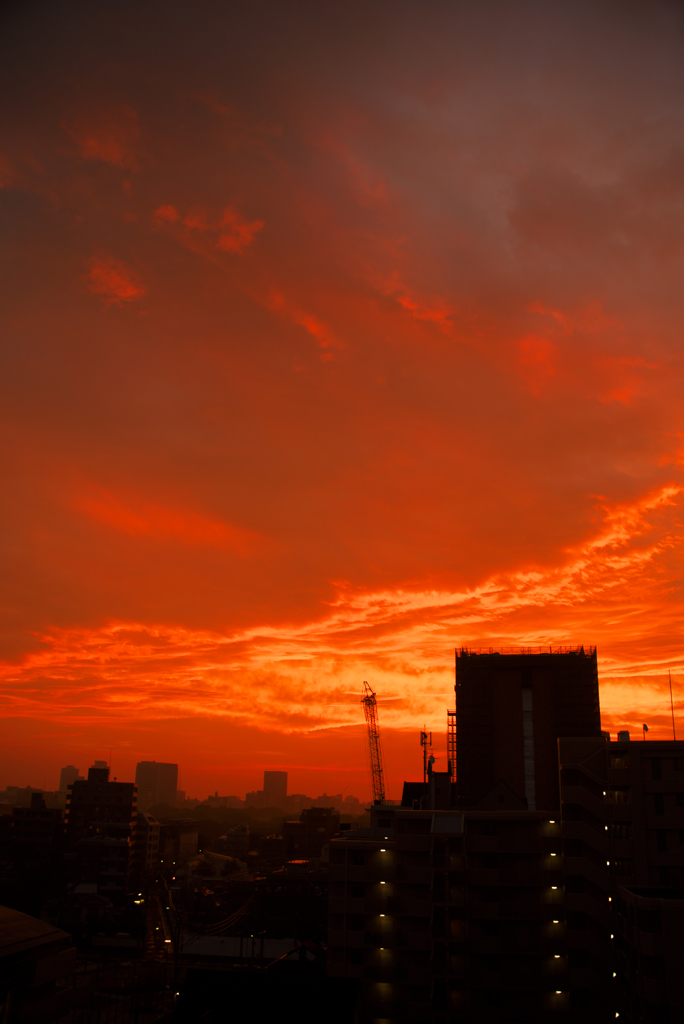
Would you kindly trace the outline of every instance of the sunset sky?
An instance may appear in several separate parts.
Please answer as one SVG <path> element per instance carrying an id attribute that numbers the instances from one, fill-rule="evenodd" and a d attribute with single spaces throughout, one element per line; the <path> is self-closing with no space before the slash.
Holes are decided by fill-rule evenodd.
<path id="1" fill-rule="evenodd" d="M 59 767 L 112 757 L 112 775 L 129 780 L 139 760 L 177 761 L 189 796 L 259 789 L 263 768 L 289 770 L 291 792 L 369 795 L 360 700 L 364 678 L 377 690 L 391 798 L 422 771 L 418 729 L 430 727 L 443 766 L 446 708 L 452 706 L 454 647 L 597 644 L 604 728 L 671 739 L 668 669 L 683 739 L 682 566 L 684 483 L 684 21 L 681 4 L 650 2 L 435 2 L 42 2 L 18 1 L 3 8 L 0 30 L 2 326 L 2 701 L 0 784 L 57 787 Z"/>

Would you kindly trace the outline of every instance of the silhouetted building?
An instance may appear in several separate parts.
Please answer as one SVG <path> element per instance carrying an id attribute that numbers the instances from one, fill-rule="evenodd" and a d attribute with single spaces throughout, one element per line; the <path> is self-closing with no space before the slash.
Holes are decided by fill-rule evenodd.
<path id="1" fill-rule="evenodd" d="M 196 819 L 162 819 L 160 831 L 160 857 L 163 868 L 170 869 L 186 863 L 198 853 L 198 830 L 199 824 Z"/>
<path id="2" fill-rule="evenodd" d="M 249 850 L 250 836 L 249 827 L 245 824 L 240 824 L 231 829 L 215 843 L 212 847 L 216 852 L 242 860 L 245 859 Z"/>
<path id="3" fill-rule="evenodd" d="M 137 764 L 135 781 L 138 788 L 138 799 L 140 808 L 145 811 L 154 806 L 164 804 L 173 807 L 176 803 L 178 776 L 178 764 L 153 762 L 141 762 Z"/>
<path id="4" fill-rule="evenodd" d="M 562 847 L 560 827 L 540 812 L 529 812 L 516 795 L 506 794 L 507 809 L 493 811 L 417 810 L 371 807 L 371 826 L 333 839 L 330 846 L 328 961 L 329 975 L 364 980 L 364 1010 L 369 1019 L 436 1022 L 500 1020 L 547 1021 L 568 1010 L 567 964 L 562 919 Z"/>
<path id="5" fill-rule="evenodd" d="M 283 826 L 283 837 L 285 841 L 286 854 L 287 860 L 320 858 L 323 846 L 327 845 L 339 829 L 340 815 L 331 807 L 326 808 L 312 807 L 302 811 L 299 821 L 284 821 Z"/>
<path id="6" fill-rule="evenodd" d="M 55 851 L 61 845 L 63 832 L 62 810 L 47 808 L 42 793 L 33 792 L 30 807 L 14 807 L 9 824 L 8 838 L 15 849 L 22 848 L 28 853 L 40 854 Z"/>
<path id="7" fill-rule="evenodd" d="M 70 785 L 81 777 L 78 768 L 71 765 L 69 765 L 61 769 L 60 774 L 59 791 L 66 794 L 69 785 Z"/>
<path id="8" fill-rule="evenodd" d="M 265 806 L 272 806 L 282 808 L 286 807 L 288 773 L 280 771 L 264 771 L 263 780 L 263 787 Z"/>
<path id="9" fill-rule="evenodd" d="M 618 996 L 621 1020 L 659 1024 L 673 1024 L 684 1019 L 684 993 L 682 987 L 684 967 L 684 890 L 661 887 L 620 887 L 614 902 L 615 937 L 614 942 L 617 954 L 618 980 Z"/>
<path id="10" fill-rule="evenodd" d="M 673 891 L 681 893 L 684 882 L 684 741 L 629 742 L 627 732 L 619 742 L 568 738 L 559 740 L 567 931 L 571 985 L 574 1004 L 598 1015 L 618 1008 L 622 1020 L 639 1021 L 677 1019 L 676 1013 L 684 1015 L 684 1004 L 663 1001 L 672 987 L 645 985 L 642 971 L 632 952 L 636 939 L 626 905 L 637 906 L 629 892 L 648 893 L 653 900 L 659 890 L 671 909 L 676 902 Z M 668 961 L 671 981 L 675 956 L 674 945 Z M 665 961 L 656 969 L 666 971 Z"/>
<path id="11" fill-rule="evenodd" d="M 684 895 L 684 742 L 631 742 L 625 732 L 613 743 L 600 729 L 595 649 L 520 654 L 457 652 L 457 783 L 452 785 L 449 773 L 429 773 L 427 782 L 405 783 L 402 807 L 372 807 L 370 828 L 343 832 L 330 843 L 329 973 L 362 981 L 366 1016 L 373 1019 L 449 1024 L 453 1021 L 575 1021 L 590 1024 L 618 1019 L 636 1024 L 684 1020 L 679 983 L 684 965 L 675 925 Z"/>
<path id="12" fill-rule="evenodd" d="M 134 783 L 109 782 L 109 768 L 100 764 L 89 769 L 87 780 L 76 780 L 68 789 L 65 816 L 65 835 L 75 881 L 96 883 L 99 892 L 112 898 L 123 896 L 127 889 L 133 862 L 137 811 L 137 791 Z"/>
<path id="13" fill-rule="evenodd" d="M 69 976 L 76 968 L 76 950 L 71 941 L 71 936 L 47 922 L 6 907 L 0 907 L 0 1020 L 9 1022 L 30 1021 L 36 1024 L 61 1019 L 69 1010 L 72 1000 L 72 991 L 68 984 Z"/>
<path id="14" fill-rule="evenodd" d="M 142 873 L 150 874 L 156 871 L 160 860 L 160 834 L 161 826 L 158 820 L 148 813 L 138 812 L 136 822 L 135 851 L 134 855 L 135 867 Z"/>
<path id="15" fill-rule="evenodd" d="M 562 737 L 601 737 L 596 648 L 578 647 L 528 653 L 511 653 L 462 649 L 456 651 L 457 776 L 459 799 L 461 807 L 474 807 L 500 780 L 525 801 L 529 810 L 541 809 L 558 814 L 560 810 L 557 780 L 557 738 Z"/>

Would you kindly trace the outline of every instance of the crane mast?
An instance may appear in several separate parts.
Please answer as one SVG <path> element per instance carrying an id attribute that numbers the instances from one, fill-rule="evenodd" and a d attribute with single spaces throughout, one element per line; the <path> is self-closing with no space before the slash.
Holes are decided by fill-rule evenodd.
<path id="1" fill-rule="evenodd" d="M 367 727 L 367 736 L 373 797 L 374 804 L 384 804 L 385 798 L 384 765 L 383 765 L 378 722 L 376 696 L 368 682 L 363 681 L 364 693 L 361 703 L 363 704 Z"/>

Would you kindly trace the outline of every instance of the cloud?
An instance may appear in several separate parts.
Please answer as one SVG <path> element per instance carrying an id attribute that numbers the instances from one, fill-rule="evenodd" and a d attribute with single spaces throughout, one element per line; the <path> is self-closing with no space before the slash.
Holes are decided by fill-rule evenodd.
<path id="1" fill-rule="evenodd" d="M 162 542 L 177 541 L 191 545 L 212 546 L 230 549 L 242 555 L 252 554 L 263 543 L 255 533 L 197 513 L 191 510 L 171 507 L 138 500 L 122 499 L 106 491 L 98 491 L 75 498 L 72 506 L 94 521 L 133 537 L 143 537 Z"/>
<path id="2" fill-rule="evenodd" d="M 529 567 L 485 579 L 475 588 L 461 590 L 396 588 L 380 591 L 364 591 L 342 584 L 322 616 L 298 624 L 260 625 L 221 632 L 136 622 L 115 622 L 101 626 L 52 629 L 39 637 L 43 649 L 27 655 L 21 665 L 5 667 L 6 693 L 13 715 L 35 714 L 39 704 L 66 721 L 83 721 L 83 711 L 74 716 L 71 708 L 86 705 L 93 722 L 108 714 L 124 722 L 140 715 L 154 719 L 214 715 L 255 727 L 267 713 L 271 729 L 288 733 L 325 729 L 334 706 L 336 725 L 353 725 L 360 719 L 356 694 L 361 677 L 371 674 L 384 701 L 383 722 L 386 728 L 412 729 L 418 715 L 439 730 L 449 690 L 453 646 L 536 647 L 598 644 L 605 728 L 632 722 L 634 715 L 626 710 L 641 686 L 641 709 L 659 706 L 653 695 L 645 696 L 644 686 L 661 685 L 666 665 L 684 677 L 684 657 L 675 635 L 666 650 L 657 641 L 667 590 L 672 585 L 670 551 L 680 558 L 684 536 L 678 523 L 680 488 L 666 488 L 631 505 L 604 509 L 604 524 L 562 563 L 551 567 Z M 105 497 L 100 502 L 78 501 L 78 508 L 99 521 L 136 536 L 161 534 L 193 543 L 222 543 L 222 528 L 194 516 L 147 506 L 133 510 Z M 639 540 L 646 533 L 656 534 L 646 547 Z M 662 512 L 669 514 L 663 523 L 652 519 Z M 670 606 L 673 626 L 678 612 Z"/>
<path id="3" fill-rule="evenodd" d="M 250 222 L 244 221 L 232 206 L 225 209 L 219 225 L 220 233 L 215 247 L 227 252 L 241 253 L 253 241 L 256 234 L 263 229 L 264 223 L 261 219 Z"/>
<path id="4" fill-rule="evenodd" d="M 131 302 L 140 298 L 146 294 L 147 289 L 139 280 L 136 274 L 122 262 L 112 257 L 94 257 L 89 261 L 88 280 L 88 286 L 91 292 L 101 296 L 109 303 Z"/>
<path id="5" fill-rule="evenodd" d="M 75 717 L 159 736 L 159 721 L 195 722 L 188 766 L 203 760 L 205 736 L 218 735 L 216 758 L 225 766 L 242 731 L 268 729 L 282 751 L 281 737 L 357 728 L 359 682 L 370 676 L 392 701 L 382 728 L 393 738 L 425 718 L 437 733 L 452 695 L 452 647 L 597 642 L 606 721 L 656 713 L 665 666 L 681 667 L 682 327 L 684 134 L 682 20 L 676 5 L 611 6 L 577 2 L 468 4 L 326 6 L 315 19 L 269 1 L 235 21 L 226 4 L 192 20 L 173 2 L 129 7 L 124 35 L 95 4 L 87 20 L 52 4 L 39 21 L 21 13 L 10 25 L 0 102 L 10 104 L 2 145 L 15 195 L 5 222 L 9 260 L 4 328 L 10 358 L 0 381 L 3 441 L 12 480 L 0 502 L 2 606 L 8 609 L 6 698 L 19 715 Z M 140 315 L 106 317 L 95 297 Z M 91 255 L 83 288 L 74 288 L 74 271 Z"/>
<path id="6" fill-rule="evenodd" d="M 97 160 L 119 167 L 133 170 L 137 169 L 136 147 L 140 134 L 137 112 L 128 106 L 115 106 L 86 117 L 80 117 L 64 124 L 64 128 L 78 147 L 80 156 L 86 160 Z"/>

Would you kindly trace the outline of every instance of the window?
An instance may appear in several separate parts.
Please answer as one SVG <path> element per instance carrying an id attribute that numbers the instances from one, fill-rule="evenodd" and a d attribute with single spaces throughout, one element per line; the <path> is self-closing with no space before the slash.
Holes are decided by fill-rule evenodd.
<path id="1" fill-rule="evenodd" d="M 349 960 L 351 964 L 360 965 L 363 963 L 363 951 L 355 949 L 350 952 Z"/>
<path id="2" fill-rule="evenodd" d="M 655 980 L 665 980 L 665 962 L 663 957 L 649 956 L 641 955 L 641 973 L 647 978 Z"/>
<path id="3" fill-rule="evenodd" d="M 660 793 L 653 794 L 654 810 L 655 816 L 663 816 L 665 812 L 664 809 L 664 794 Z"/>
<path id="4" fill-rule="evenodd" d="M 350 926 L 351 930 L 356 931 L 363 931 L 363 918 L 359 916 L 352 916 L 350 919 Z"/>
<path id="5" fill-rule="evenodd" d="M 498 860 L 496 854 L 490 854 L 484 856 L 484 867 L 489 870 L 496 869 L 498 866 Z"/>
<path id="6" fill-rule="evenodd" d="M 624 769 L 628 768 L 629 764 L 629 759 L 628 755 L 624 754 L 623 755 L 611 756 L 611 760 L 610 764 L 611 768 L 616 769 Z"/>
<path id="7" fill-rule="evenodd" d="M 357 899 L 364 899 L 364 890 L 363 886 L 357 886 L 352 886 L 351 892 L 352 898 Z"/>
<path id="8" fill-rule="evenodd" d="M 653 934 L 657 934 L 661 933 L 661 921 L 660 910 L 649 910 L 638 908 L 637 913 L 638 928 L 642 931 Z"/>
<path id="9" fill-rule="evenodd" d="M 498 829 L 496 824 L 490 823 L 485 823 L 484 828 L 484 834 L 488 836 L 494 836 L 498 834 Z"/>
<path id="10" fill-rule="evenodd" d="M 355 865 L 360 866 L 365 864 L 365 855 L 362 853 L 354 853 L 352 856 L 352 863 Z"/>
<path id="11" fill-rule="evenodd" d="M 614 874 L 620 876 L 630 876 L 634 874 L 634 859 L 620 858 L 613 861 L 613 866 Z"/>
<path id="12" fill-rule="evenodd" d="M 678 793 L 677 796 L 676 803 L 677 807 L 681 808 L 684 807 L 684 793 Z"/>
<path id="13" fill-rule="evenodd" d="M 656 831 L 656 842 L 657 852 L 662 853 L 667 851 L 667 831 L 660 829 Z"/>
<path id="14" fill-rule="evenodd" d="M 612 839 L 626 840 L 632 838 L 632 826 L 631 822 L 612 822 L 609 827 L 609 834 Z"/>
<path id="15" fill-rule="evenodd" d="M 651 759 L 651 771 L 653 779 L 662 779 L 662 771 L 661 758 L 657 757 Z"/>
<path id="16" fill-rule="evenodd" d="M 684 757 L 674 758 L 673 766 L 675 771 L 684 771 Z"/>
<path id="17" fill-rule="evenodd" d="M 392 818 L 378 818 L 378 826 L 381 828 L 392 828 L 393 824 Z"/>
<path id="18" fill-rule="evenodd" d="M 631 803 L 631 793 L 629 788 L 625 787 L 613 787 L 605 792 L 604 799 L 606 803 L 620 804 Z"/>

